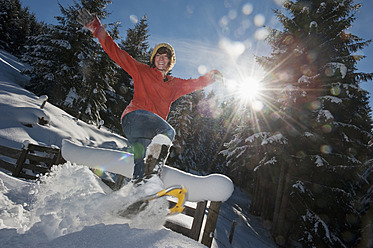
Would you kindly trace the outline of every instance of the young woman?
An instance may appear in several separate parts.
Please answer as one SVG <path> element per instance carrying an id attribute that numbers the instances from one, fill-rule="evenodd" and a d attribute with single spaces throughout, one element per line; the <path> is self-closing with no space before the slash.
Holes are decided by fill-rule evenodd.
<path id="1" fill-rule="evenodd" d="M 176 61 L 175 53 L 173 47 L 167 43 L 158 44 L 153 51 L 150 60 L 150 66 L 139 62 L 134 59 L 125 51 L 121 50 L 106 31 L 97 17 L 83 8 L 79 12 L 77 21 L 91 31 L 94 36 L 98 39 L 106 53 L 122 68 L 132 77 L 134 85 L 134 92 L 133 99 L 130 104 L 126 107 L 121 117 L 121 121 L 124 133 L 130 144 L 133 150 L 135 163 L 133 179 L 140 179 L 153 173 L 157 174 L 161 173 L 162 166 L 167 158 L 171 144 L 175 136 L 175 131 L 166 121 L 172 102 L 182 96 L 203 88 L 217 80 L 222 80 L 222 75 L 218 70 L 213 70 L 198 78 L 186 80 L 168 75 L 169 72 L 173 67 Z"/>

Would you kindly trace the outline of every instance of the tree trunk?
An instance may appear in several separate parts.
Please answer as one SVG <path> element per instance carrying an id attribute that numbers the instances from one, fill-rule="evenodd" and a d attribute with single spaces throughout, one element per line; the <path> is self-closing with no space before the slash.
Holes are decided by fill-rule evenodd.
<path id="1" fill-rule="evenodd" d="M 290 187 L 290 173 L 286 173 L 286 174 L 283 193 L 279 211 L 276 223 L 277 224 L 273 226 L 272 234 L 275 238 L 277 244 L 281 246 L 286 244 L 285 243 L 287 238 L 287 234 L 288 230 L 286 223 L 286 216 L 288 208 L 289 201 Z"/>
<path id="2" fill-rule="evenodd" d="M 363 215 L 361 219 L 362 223 L 362 228 L 360 241 L 358 245 L 357 244 L 357 248 L 370 247 L 372 247 L 371 246 L 373 242 L 372 238 L 373 236 L 373 222 L 372 224 L 373 216 L 373 205 L 372 203 L 369 207 L 369 208 L 365 214 Z"/>
<path id="3" fill-rule="evenodd" d="M 278 182 L 277 191 L 276 193 L 275 208 L 273 216 L 273 226 L 276 227 L 277 227 L 279 218 L 280 209 L 283 196 L 284 195 L 285 179 L 287 169 L 287 165 L 284 163 L 282 163 L 281 166 L 280 170 L 280 174 Z"/>
<path id="4" fill-rule="evenodd" d="M 259 183 L 260 185 L 260 177 L 258 173 L 255 173 L 254 186 L 253 188 L 252 199 L 250 207 L 250 212 L 255 215 L 259 215 L 260 214 L 258 210 L 259 210 L 258 206 L 258 197 L 260 190 Z"/>
<path id="5" fill-rule="evenodd" d="M 254 189 L 254 193 L 252 199 L 252 203 L 250 208 L 250 212 L 255 215 L 261 216 L 266 220 L 272 220 L 273 216 L 274 202 L 274 198 L 275 184 L 272 179 L 272 174 L 268 169 L 261 169 L 257 174 Z"/>

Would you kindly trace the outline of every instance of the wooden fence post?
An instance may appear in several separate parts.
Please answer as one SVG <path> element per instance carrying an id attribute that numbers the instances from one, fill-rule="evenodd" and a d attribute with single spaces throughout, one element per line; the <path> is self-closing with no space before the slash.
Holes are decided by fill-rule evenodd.
<path id="1" fill-rule="evenodd" d="M 28 153 L 29 152 L 28 147 L 23 146 L 21 154 L 19 158 L 17 159 L 16 166 L 12 174 L 12 176 L 17 177 L 19 177 L 21 170 L 22 172 L 24 161 L 25 163 L 26 157 Z"/>
<path id="2" fill-rule="evenodd" d="M 217 202 L 214 201 L 210 202 L 210 206 L 208 210 L 208 214 L 207 216 L 206 223 L 201 243 L 207 246 L 207 247 L 211 247 L 212 242 L 214 235 L 215 230 L 217 221 L 218 219 L 219 212 L 220 210 L 221 202 Z"/>
<path id="3" fill-rule="evenodd" d="M 192 225 L 190 232 L 189 237 L 197 241 L 198 241 L 200 234 L 203 222 L 205 211 L 207 205 L 207 201 L 202 201 L 204 202 L 198 202 L 197 205 Z"/>
<path id="4" fill-rule="evenodd" d="M 116 179 L 112 189 L 115 191 L 119 190 L 121 188 L 124 181 L 125 177 L 121 175 L 118 175 L 117 179 Z"/>
<path id="5" fill-rule="evenodd" d="M 229 237 L 229 243 L 232 244 L 233 240 L 233 238 L 235 227 L 237 223 L 235 220 L 232 222 L 232 224 Z"/>

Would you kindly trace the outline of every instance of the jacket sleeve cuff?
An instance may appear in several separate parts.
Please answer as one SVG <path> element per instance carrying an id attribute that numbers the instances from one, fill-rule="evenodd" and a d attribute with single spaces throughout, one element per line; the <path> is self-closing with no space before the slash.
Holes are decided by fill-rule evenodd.
<path id="1" fill-rule="evenodd" d="M 102 25 L 100 21 L 97 16 L 92 20 L 94 21 L 92 21 L 86 25 L 84 26 L 90 31 L 91 31 L 94 36 L 96 36 L 96 34 L 99 29 Z"/>

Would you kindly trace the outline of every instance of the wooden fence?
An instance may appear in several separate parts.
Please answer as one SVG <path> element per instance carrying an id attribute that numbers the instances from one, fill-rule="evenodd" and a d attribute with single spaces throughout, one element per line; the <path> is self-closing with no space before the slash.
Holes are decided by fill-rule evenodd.
<path id="1" fill-rule="evenodd" d="M 216 202 L 204 201 L 202 202 L 198 202 L 196 208 L 186 206 L 184 210 L 181 214 L 184 214 L 188 216 L 193 217 L 192 225 L 190 229 L 187 228 L 168 221 L 166 223 L 164 226 L 174 231 L 189 237 L 197 241 L 201 238 L 200 242 L 208 247 L 211 247 L 212 242 L 220 208 L 221 202 Z M 207 215 L 204 227 L 203 223 L 206 213 Z M 202 231 L 202 237 L 200 236 Z"/>
<path id="2" fill-rule="evenodd" d="M 21 150 L 7 147 L 0 145 L 0 167 L 11 172 L 13 176 L 33 180 L 38 178 L 34 175 L 47 173 L 53 165 L 61 164 L 66 162 L 61 155 L 60 149 L 32 144 L 25 144 Z M 209 247 L 211 247 L 221 202 L 212 202 L 204 201 L 197 203 L 196 208 L 194 208 L 186 205 L 184 211 L 180 214 L 184 214 L 193 218 L 192 225 L 190 229 L 180 225 L 176 224 L 171 221 L 165 222 L 165 227 L 198 241 L 201 239 L 201 243 Z M 115 190 L 119 189 L 123 183 L 124 177 L 119 175 L 114 183 L 103 180 L 108 186 Z M 203 228 L 203 221 L 207 213 L 206 225 Z M 202 236 L 201 238 L 201 233 L 203 230 Z"/>
<path id="3" fill-rule="evenodd" d="M 18 177 L 29 179 L 36 179 L 36 174 L 43 174 L 49 171 L 54 164 L 58 164 L 66 162 L 62 157 L 60 153 L 60 149 L 45 146 L 41 146 L 33 144 L 23 145 L 21 150 L 16 149 L 7 147 L 0 145 L 0 155 L 16 160 L 15 164 L 12 163 L 4 159 L 0 159 L 0 167 L 1 167 L 11 172 L 13 176 Z M 28 173 L 29 170 L 32 173 Z"/>

